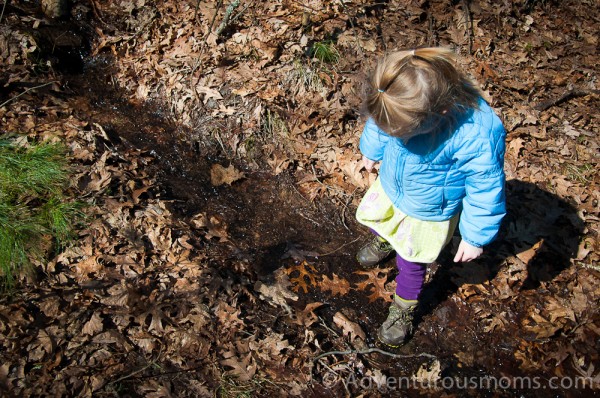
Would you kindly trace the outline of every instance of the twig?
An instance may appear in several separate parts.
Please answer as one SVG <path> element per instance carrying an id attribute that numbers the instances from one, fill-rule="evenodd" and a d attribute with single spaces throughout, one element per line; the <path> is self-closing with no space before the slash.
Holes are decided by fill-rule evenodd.
<path id="1" fill-rule="evenodd" d="M 44 84 L 29 88 L 24 91 L 16 96 L 7 100 L 1 104 L 0 103 L 0 108 L 1 108 L 11 102 L 26 94 L 27 92 L 50 85 L 56 83 L 58 83 L 58 81 L 53 81 L 45 83 Z"/>
<path id="2" fill-rule="evenodd" d="M 534 108 L 539 111 L 543 111 L 549 109 L 549 108 L 571 99 L 578 97 L 595 94 L 596 95 L 600 94 L 600 90 L 569 90 L 561 96 L 559 98 L 546 101 L 539 104 Z"/>
<path id="3" fill-rule="evenodd" d="M 0 24 L 2 21 L 3 17 L 7 3 L 8 3 L 8 0 L 5 0 L 3 5 L 2 10 L 0 14 Z"/>
<path id="4" fill-rule="evenodd" d="M 313 170 L 314 180 L 317 182 L 326 189 L 328 189 L 339 193 L 343 196 L 349 196 L 349 194 L 345 192 L 341 189 L 334 186 L 331 186 L 326 184 L 320 180 L 317 176 L 316 170 L 313 163 L 312 165 L 311 163 L 312 172 Z"/>
<path id="5" fill-rule="evenodd" d="M 434 18 L 430 11 L 429 13 L 428 11 L 428 27 L 429 31 L 428 40 L 428 45 L 431 47 L 435 45 L 435 37 L 434 28 L 435 30 L 434 23 Z"/>
<path id="6" fill-rule="evenodd" d="M 596 271 L 600 272 L 600 266 L 589 263 L 591 264 L 582 264 L 581 266 L 588 269 L 592 269 Z"/>
<path id="7" fill-rule="evenodd" d="M 338 333 L 327 325 L 324 319 L 320 316 L 318 316 L 319 319 L 322 326 L 327 330 L 338 338 L 340 337 Z M 319 358 L 315 359 L 316 360 Z"/>
<path id="8" fill-rule="evenodd" d="M 314 208 L 315 207 L 314 203 L 305 197 L 304 196 L 298 189 L 295 185 L 296 184 L 292 183 L 290 185 L 302 199 L 303 199 Z"/>
<path id="9" fill-rule="evenodd" d="M 230 18 L 229 24 L 237 20 L 252 4 L 253 6 L 253 2 L 250 2 L 244 6 L 234 17 Z"/>
<path id="10" fill-rule="evenodd" d="M 344 244 L 336 249 L 330 252 L 323 254 L 319 254 L 319 258 L 320 257 L 328 256 L 337 252 L 343 248 L 358 241 L 361 238 L 359 237 L 352 241 Z"/>
<path id="11" fill-rule="evenodd" d="M 91 0 L 92 7 L 94 15 L 95 15 L 102 24 L 106 25 L 106 23 L 102 18 L 99 10 L 95 0 Z"/>
<path id="12" fill-rule="evenodd" d="M 352 194 L 349 196 L 347 201 L 343 205 L 344 207 L 342 211 L 341 218 L 342 223 L 347 230 L 350 231 L 350 228 L 346 225 L 345 220 L 345 212 L 348 208 L 348 206 L 351 202 L 354 197 L 354 193 L 358 190 L 358 187 L 356 187 Z"/>
<path id="13" fill-rule="evenodd" d="M 218 0 L 217 3 L 214 16 L 213 17 L 209 26 L 208 31 L 204 38 L 202 48 L 206 45 L 209 35 L 212 34 L 212 29 L 216 20 L 219 10 L 222 5 L 222 0 Z"/>
<path id="14" fill-rule="evenodd" d="M 140 369 L 137 370 L 118 379 L 114 381 L 109 382 L 108 384 L 116 384 L 124 380 L 132 377 L 144 371 L 156 363 L 152 362 L 148 364 Z"/>
<path id="15" fill-rule="evenodd" d="M 342 224 L 349 232 L 350 230 L 350 228 L 346 225 L 345 218 L 345 213 L 347 209 L 347 204 L 344 204 L 340 217 Z"/>
<path id="16" fill-rule="evenodd" d="M 473 23 L 472 16 L 470 11 L 469 2 L 471 0 L 463 0 L 464 13 L 465 13 L 467 27 L 468 41 L 468 52 L 470 56 L 472 54 L 473 38 Z"/>
<path id="17" fill-rule="evenodd" d="M 194 21 L 196 21 L 198 13 L 200 2 L 202 0 L 197 0 L 197 2 L 195 8 L 194 17 Z"/>
<path id="18" fill-rule="evenodd" d="M 240 2 L 240 0 L 233 0 L 227 8 L 224 16 L 223 19 L 215 32 L 216 36 L 218 37 L 228 25 L 231 15 L 235 9 L 239 6 Z"/>
<path id="19" fill-rule="evenodd" d="M 212 30 L 218 14 L 220 8 L 222 4 L 222 0 L 218 0 L 215 8 L 215 12 L 213 16 L 209 25 L 208 30 L 206 34 L 203 38 L 202 43 L 200 47 L 200 51 L 194 65 L 192 67 L 189 76 L 190 86 L 195 100 L 198 101 L 200 100 L 198 93 L 196 89 L 196 85 L 194 81 L 194 75 L 200 66 L 201 64 L 201 57 L 207 45 L 208 38 L 212 34 Z M 199 7 L 200 0 L 198 0 L 198 5 Z M 199 82 L 200 77 L 198 77 Z"/>
<path id="20" fill-rule="evenodd" d="M 301 212 L 297 212 L 298 215 L 307 220 L 312 222 L 318 226 L 321 227 L 321 224 L 305 215 Z"/>
<path id="21" fill-rule="evenodd" d="M 438 358 L 434 355 L 426 353 L 412 354 L 396 354 L 376 348 L 371 348 L 367 349 L 359 350 L 333 351 L 323 353 L 312 360 L 315 361 L 326 356 L 335 355 L 363 354 L 367 354 L 376 352 L 393 358 L 402 359 L 424 357 L 432 359 L 436 359 Z"/>
<path id="22" fill-rule="evenodd" d="M 357 47 L 361 55 L 364 56 L 364 53 L 362 49 L 358 35 L 356 31 L 355 26 L 350 15 L 346 6 L 343 0 L 339 0 L 340 3 L 344 11 L 347 15 L 349 19 L 348 20 L 350 23 L 355 39 Z M 383 39 L 384 46 L 385 48 L 385 42 Z"/>

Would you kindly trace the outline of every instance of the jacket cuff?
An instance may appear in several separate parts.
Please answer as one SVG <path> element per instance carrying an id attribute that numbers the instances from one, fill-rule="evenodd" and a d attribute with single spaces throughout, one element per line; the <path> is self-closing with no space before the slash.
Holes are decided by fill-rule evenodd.
<path id="1" fill-rule="evenodd" d="M 460 236 L 462 237 L 460 238 L 469 244 L 475 247 L 480 248 L 484 246 L 486 246 L 485 245 L 471 241 L 470 239 L 464 237 L 464 236 Z"/>

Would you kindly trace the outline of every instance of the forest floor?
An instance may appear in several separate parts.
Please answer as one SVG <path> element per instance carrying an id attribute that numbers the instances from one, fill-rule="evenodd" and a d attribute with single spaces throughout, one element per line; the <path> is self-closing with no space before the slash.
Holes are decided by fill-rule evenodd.
<path id="1" fill-rule="evenodd" d="M 598 34 L 600 11 L 597 0 L 450 1 L 289 0 L 268 2 L 89 0 L 74 2 L 67 15 L 55 20 L 43 16 L 37 1 L 5 1 L 0 18 L 0 103 L 1 133 L 27 141 L 47 139 L 68 144 L 74 170 L 72 193 L 86 203 L 87 217 L 76 242 L 61 253 L 49 253 L 49 261 L 35 265 L 36 274 L 23 277 L 14 291 L 0 295 L 0 391 L 2 396 L 142 396 L 146 397 L 331 396 L 590 396 L 600 389 L 599 147 Z M 358 141 L 364 120 L 359 111 L 364 75 L 384 51 L 437 45 L 455 48 L 461 66 L 479 81 L 486 98 L 503 119 L 508 132 L 506 160 L 508 212 L 499 238 L 475 263 L 455 264 L 450 261 L 454 243 L 429 267 L 414 337 L 399 350 L 384 346 L 374 338 L 394 292 L 394 260 L 373 269 L 360 269 L 353 254 L 370 236 L 352 218 L 358 202 L 375 176 L 362 169 Z"/>

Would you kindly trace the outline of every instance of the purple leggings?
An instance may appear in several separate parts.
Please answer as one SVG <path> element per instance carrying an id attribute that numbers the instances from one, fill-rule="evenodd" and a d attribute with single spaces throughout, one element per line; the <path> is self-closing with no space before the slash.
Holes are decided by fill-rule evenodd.
<path id="1" fill-rule="evenodd" d="M 422 289 L 426 272 L 426 268 L 427 264 L 421 263 L 411 262 L 402 258 L 400 255 L 396 255 L 396 264 L 399 272 L 395 280 L 397 284 L 396 290 L 396 294 L 400 297 L 406 300 L 417 300 L 418 297 Z M 370 229 L 373 234 L 380 236 L 375 230 Z"/>
<path id="2" fill-rule="evenodd" d="M 404 259 L 400 256 L 396 254 L 396 264 L 399 272 L 396 278 L 397 287 L 396 288 L 396 294 L 400 297 L 406 300 L 417 300 L 418 297 L 422 289 L 426 272 L 426 264 L 411 262 Z"/>

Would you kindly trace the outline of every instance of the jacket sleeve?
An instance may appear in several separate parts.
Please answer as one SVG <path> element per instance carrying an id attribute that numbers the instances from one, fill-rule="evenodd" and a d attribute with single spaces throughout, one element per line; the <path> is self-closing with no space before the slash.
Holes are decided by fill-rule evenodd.
<path id="1" fill-rule="evenodd" d="M 379 161 L 383 159 L 384 149 L 391 137 L 381 130 L 371 117 L 367 121 L 362 133 L 359 146 L 361 153 L 369 159 L 375 161 Z"/>
<path id="2" fill-rule="evenodd" d="M 503 218 L 506 212 L 504 163 L 505 141 L 505 130 L 499 122 L 488 134 L 478 135 L 477 139 L 462 147 L 459 154 L 458 159 L 462 158 L 460 168 L 465 174 L 465 196 L 462 203 L 463 207 L 460 218 L 459 227 L 462 238 L 468 243 L 477 247 L 481 247 L 493 241 L 497 235 Z"/>

